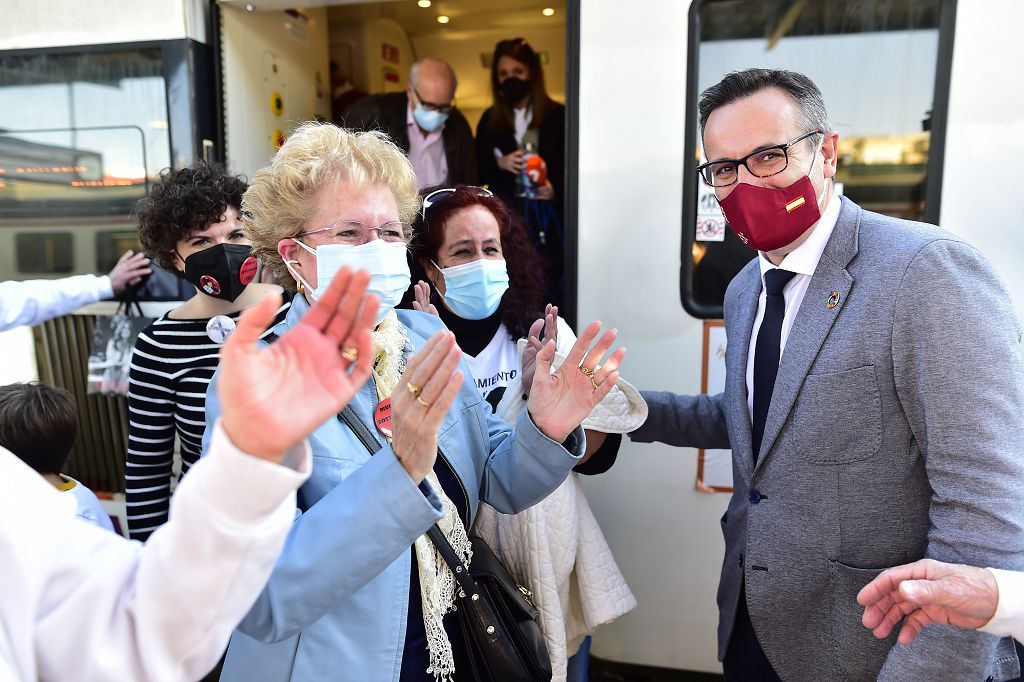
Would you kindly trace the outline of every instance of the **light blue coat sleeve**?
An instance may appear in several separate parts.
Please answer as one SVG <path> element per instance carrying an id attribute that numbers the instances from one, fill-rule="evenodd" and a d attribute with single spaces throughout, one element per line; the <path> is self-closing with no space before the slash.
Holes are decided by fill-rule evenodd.
<path id="1" fill-rule="evenodd" d="M 556 443 L 541 432 L 530 417 L 528 410 L 523 410 L 513 432 L 503 420 L 492 413 L 488 403 L 483 401 L 479 404 L 484 412 L 489 436 L 490 452 L 480 491 L 480 498 L 502 513 L 516 514 L 538 503 L 562 483 L 572 468 L 578 464 L 585 450 L 585 437 L 582 428 L 577 427 L 564 444 Z"/>
<path id="2" fill-rule="evenodd" d="M 371 580 L 399 557 L 422 534 L 442 517 L 442 503 L 425 482 L 421 488 L 411 479 L 389 448 L 384 448 L 303 513 L 298 512 L 282 553 L 266 586 L 239 627 L 241 631 L 261 641 L 274 642 L 293 636 Z M 216 374 L 208 390 L 206 408 L 208 426 L 203 439 L 204 453 L 220 410 L 215 388 Z M 323 566 L 336 566 L 338 570 L 324 570 Z"/>

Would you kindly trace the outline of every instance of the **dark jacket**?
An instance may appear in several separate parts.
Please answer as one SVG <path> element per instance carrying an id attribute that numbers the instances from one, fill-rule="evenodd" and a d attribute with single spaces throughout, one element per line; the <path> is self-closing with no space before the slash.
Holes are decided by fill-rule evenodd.
<path id="1" fill-rule="evenodd" d="M 497 148 L 505 155 L 518 149 L 513 130 L 493 131 L 488 128 L 493 106 L 484 112 L 477 127 L 476 136 L 476 156 L 480 182 L 488 185 L 491 190 L 511 205 L 516 206 L 515 195 L 516 175 L 498 168 L 493 149 Z M 554 203 L 560 217 L 562 212 L 563 192 L 565 109 L 563 105 L 553 102 L 538 131 L 538 153 L 545 161 L 554 192 Z"/>
<path id="2" fill-rule="evenodd" d="M 566 284 L 564 280 L 563 202 L 565 158 L 564 143 L 565 107 L 554 101 L 538 129 L 538 154 L 544 159 L 553 190 L 552 202 L 536 201 L 530 203 L 521 198 L 516 199 L 516 174 L 505 171 L 498 167 L 494 152 L 495 147 L 505 154 L 518 150 L 513 129 L 496 131 L 488 129 L 493 106 L 484 112 L 477 127 L 476 147 L 477 161 L 481 184 L 486 184 L 493 192 L 523 217 L 524 223 L 544 261 L 549 301 L 556 305 L 562 305 Z M 548 218 L 542 218 L 536 213 L 544 208 L 543 204 L 550 204 Z M 555 217 L 555 227 L 551 226 L 550 213 Z"/>
<path id="3" fill-rule="evenodd" d="M 384 131 L 407 155 L 410 148 L 407 123 L 407 113 L 409 105 L 408 94 L 404 92 L 369 95 L 356 102 L 345 114 L 343 118 L 345 127 L 361 131 L 374 130 Z M 448 166 L 447 182 L 474 185 L 477 181 L 477 175 L 472 132 L 467 120 L 456 107 L 445 122 L 442 135 Z"/>

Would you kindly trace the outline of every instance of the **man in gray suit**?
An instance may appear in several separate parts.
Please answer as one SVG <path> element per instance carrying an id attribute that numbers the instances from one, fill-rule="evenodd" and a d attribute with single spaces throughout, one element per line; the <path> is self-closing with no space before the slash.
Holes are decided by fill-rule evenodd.
<path id="1" fill-rule="evenodd" d="M 734 492 L 722 521 L 726 550 L 719 591 L 719 654 L 728 680 L 1004 680 L 1018 675 L 1011 639 L 932 625 L 908 645 L 896 644 L 895 634 L 878 641 L 862 625 L 857 592 L 884 568 L 924 557 L 1015 570 L 1024 569 L 1024 370 L 1020 350 L 1020 331 L 1006 289 L 987 261 L 971 246 L 942 229 L 867 212 L 834 192 L 838 135 L 831 130 L 820 91 L 807 77 L 791 72 L 754 69 L 731 74 L 702 94 L 698 108 L 707 163 L 700 168 L 741 240 L 761 253 L 733 279 L 724 299 L 727 380 L 723 394 L 690 396 L 647 391 L 650 418 L 631 438 L 683 446 L 733 449 Z"/>

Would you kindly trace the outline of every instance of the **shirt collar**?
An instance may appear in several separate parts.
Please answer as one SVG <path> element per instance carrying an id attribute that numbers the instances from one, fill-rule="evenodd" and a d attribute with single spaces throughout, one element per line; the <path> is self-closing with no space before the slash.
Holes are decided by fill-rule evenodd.
<path id="1" fill-rule="evenodd" d="M 812 276 L 837 222 L 841 206 L 840 196 L 830 186 L 829 191 L 833 193 L 824 212 L 820 217 L 809 236 L 804 242 L 785 257 L 778 267 L 785 270 L 805 275 Z M 765 256 L 763 252 L 759 252 L 758 258 L 762 280 L 766 272 L 776 267 Z"/>

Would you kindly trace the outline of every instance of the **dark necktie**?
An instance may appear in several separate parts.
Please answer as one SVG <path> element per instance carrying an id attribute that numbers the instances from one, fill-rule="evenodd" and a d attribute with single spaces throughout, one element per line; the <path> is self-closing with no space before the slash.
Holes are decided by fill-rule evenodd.
<path id="1" fill-rule="evenodd" d="M 764 316 L 757 335 L 754 358 L 753 390 L 752 441 L 754 461 L 756 465 L 763 438 L 764 430 L 778 370 L 781 351 L 781 333 L 785 311 L 785 300 L 783 294 L 783 289 L 796 273 L 775 268 L 764 274 L 766 299 Z"/>

